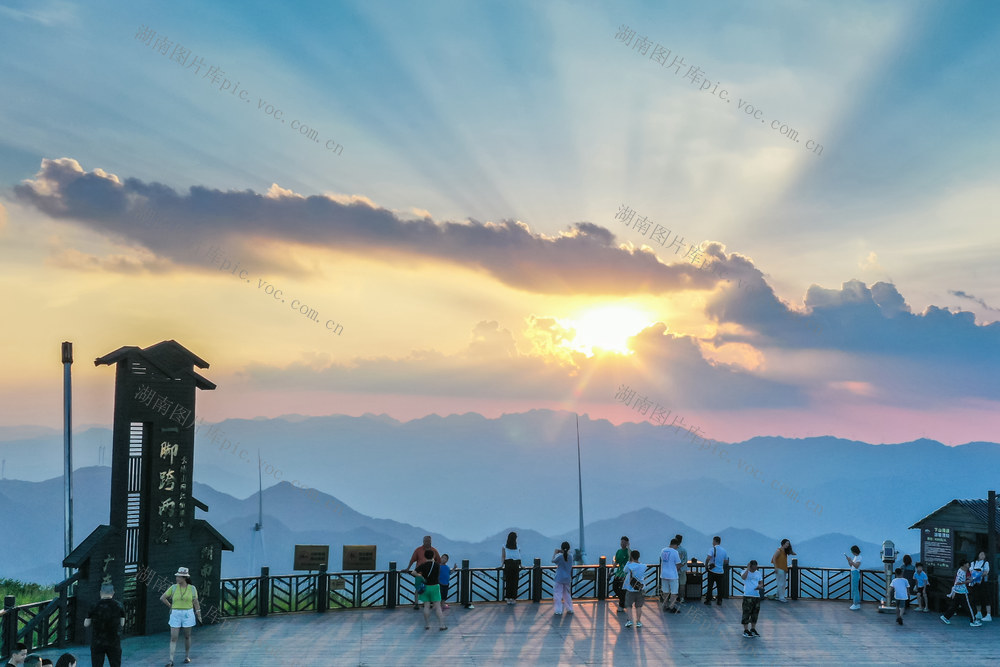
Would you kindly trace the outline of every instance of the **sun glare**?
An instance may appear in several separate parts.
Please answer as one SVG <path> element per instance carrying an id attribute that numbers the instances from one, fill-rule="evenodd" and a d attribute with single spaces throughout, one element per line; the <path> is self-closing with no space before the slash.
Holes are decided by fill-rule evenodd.
<path id="1" fill-rule="evenodd" d="M 566 346 L 593 357 L 599 350 L 621 354 L 632 354 L 627 340 L 652 324 L 654 320 L 642 310 L 628 305 L 614 305 L 588 309 L 575 318 L 568 320 L 567 325 L 575 330 L 575 336 Z"/>

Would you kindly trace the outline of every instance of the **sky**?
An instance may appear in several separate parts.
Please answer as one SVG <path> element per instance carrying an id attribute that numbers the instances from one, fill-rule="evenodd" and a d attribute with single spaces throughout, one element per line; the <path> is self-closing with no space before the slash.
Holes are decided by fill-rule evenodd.
<path id="1" fill-rule="evenodd" d="M 571 410 L 620 423 L 659 414 L 714 439 L 833 436 L 879 443 L 931 438 L 949 444 L 995 440 L 1000 423 L 1000 226 L 1000 117 L 995 74 L 1000 57 L 1000 6 L 989 2 L 467 2 L 133 3 L 0 0 L 0 322 L 0 426 L 62 426 L 60 342 L 74 342 L 74 423 L 111 424 L 114 374 L 91 361 L 124 345 L 148 346 L 172 338 L 212 365 L 202 373 L 219 386 L 198 396 L 197 413 L 207 419 L 374 413 L 405 419 L 474 411 L 490 416 L 539 408 Z"/>

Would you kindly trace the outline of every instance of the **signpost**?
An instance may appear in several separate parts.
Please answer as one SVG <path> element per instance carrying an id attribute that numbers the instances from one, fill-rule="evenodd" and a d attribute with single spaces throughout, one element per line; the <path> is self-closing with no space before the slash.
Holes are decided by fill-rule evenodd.
<path id="1" fill-rule="evenodd" d="M 921 551 L 925 567 L 939 567 L 950 569 L 954 567 L 954 540 L 953 531 L 949 528 L 926 528 L 922 529 L 922 547 Z"/>
<path id="2" fill-rule="evenodd" d="M 300 545 L 296 544 L 294 552 L 294 560 L 293 569 L 297 571 L 302 570 L 322 570 L 326 568 L 329 562 L 329 545 Z"/>
<path id="3" fill-rule="evenodd" d="M 376 545 L 343 545 L 343 570 L 372 570 L 376 569 Z"/>

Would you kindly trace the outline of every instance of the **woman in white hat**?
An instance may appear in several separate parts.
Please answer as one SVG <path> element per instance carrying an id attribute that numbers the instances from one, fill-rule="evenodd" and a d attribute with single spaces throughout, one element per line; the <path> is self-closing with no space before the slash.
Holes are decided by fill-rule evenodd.
<path id="1" fill-rule="evenodd" d="M 176 583 L 168 588 L 160 599 L 170 610 L 169 625 L 171 629 L 170 646 L 170 660 L 165 667 L 173 667 L 177 641 L 180 629 L 184 628 L 185 642 L 185 656 L 184 663 L 190 663 L 191 633 L 193 628 L 196 624 L 196 619 L 201 622 L 201 612 L 196 588 L 190 584 L 191 578 L 187 567 L 179 567 L 175 575 Z"/>

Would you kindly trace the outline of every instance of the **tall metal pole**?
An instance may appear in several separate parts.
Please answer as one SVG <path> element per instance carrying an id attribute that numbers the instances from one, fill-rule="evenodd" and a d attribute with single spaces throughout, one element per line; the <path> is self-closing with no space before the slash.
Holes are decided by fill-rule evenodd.
<path id="1" fill-rule="evenodd" d="M 73 504 L 72 481 L 71 390 L 71 366 L 73 362 L 72 342 L 62 342 L 62 361 L 64 368 L 64 518 L 65 540 L 65 556 L 69 555 L 73 548 Z M 67 579 L 71 576 L 71 568 L 66 567 L 64 572 Z"/>
<path id="2" fill-rule="evenodd" d="M 579 428 L 579 419 L 577 414 L 576 417 L 577 440 L 578 450 L 578 476 L 579 498 L 579 538 L 580 542 L 579 546 L 580 562 L 585 564 L 586 556 L 584 534 L 583 499 L 582 492 L 582 465 L 580 441 Z"/>

